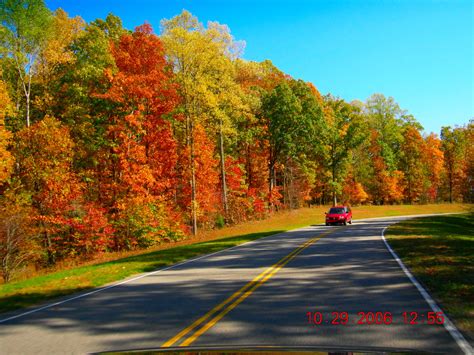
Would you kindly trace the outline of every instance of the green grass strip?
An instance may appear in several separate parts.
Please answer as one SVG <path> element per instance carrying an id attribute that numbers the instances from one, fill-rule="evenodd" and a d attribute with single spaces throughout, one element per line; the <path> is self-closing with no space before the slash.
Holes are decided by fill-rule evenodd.
<path id="1" fill-rule="evenodd" d="M 68 270 L 56 272 L 46 275 L 7 284 L 0 285 L 0 313 L 34 305 L 53 298 L 66 295 L 104 285 L 139 273 L 148 272 L 203 255 L 212 253 L 263 237 L 283 232 L 283 230 L 273 230 L 264 232 L 249 234 L 188 245 L 152 252 L 94 265 L 80 267 Z"/>
<path id="2" fill-rule="evenodd" d="M 409 220 L 399 223 L 388 228 L 386 236 L 390 244 L 417 279 L 421 281 L 463 332 L 470 338 L 474 340 L 474 213 L 459 215 L 426 217 Z"/>

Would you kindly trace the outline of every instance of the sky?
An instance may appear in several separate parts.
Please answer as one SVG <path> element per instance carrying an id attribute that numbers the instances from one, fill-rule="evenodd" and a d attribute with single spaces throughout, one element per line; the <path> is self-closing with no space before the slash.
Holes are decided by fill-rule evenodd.
<path id="1" fill-rule="evenodd" d="M 394 98 L 402 108 L 415 116 L 427 132 L 439 133 L 441 127 L 467 124 L 474 116 L 474 57 L 473 53 L 474 29 L 473 25 L 474 1 L 470 0 L 325 0 L 227 0 L 45 0 L 51 10 L 61 7 L 72 16 L 78 15 L 88 22 L 98 18 L 105 18 L 109 12 L 121 17 L 125 28 L 132 29 L 146 21 L 159 33 L 161 19 L 173 17 L 185 9 L 198 17 L 201 22 L 214 21 L 228 25 L 235 39 L 246 41 L 244 59 L 258 61 L 269 59 L 281 70 L 295 78 L 311 82 L 324 94 L 329 93 L 349 101 L 356 99 L 364 101 L 373 93 L 380 93 Z"/>

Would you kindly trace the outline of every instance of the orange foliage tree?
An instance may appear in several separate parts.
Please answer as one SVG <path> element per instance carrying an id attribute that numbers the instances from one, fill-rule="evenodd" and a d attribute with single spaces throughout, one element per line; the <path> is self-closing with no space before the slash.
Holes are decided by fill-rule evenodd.
<path id="1" fill-rule="evenodd" d="M 436 201 L 439 195 L 439 190 L 441 183 L 441 178 L 443 170 L 444 156 L 441 146 L 441 140 L 434 134 L 430 134 L 425 138 L 425 142 L 423 145 L 422 159 L 426 170 L 427 178 L 427 184 L 425 187 L 425 200 L 431 202 Z"/>
<path id="2" fill-rule="evenodd" d="M 72 169 L 72 164 L 74 143 L 70 137 L 68 128 L 52 117 L 47 117 L 32 126 L 25 128 L 17 134 L 15 153 L 19 168 L 19 177 L 27 193 L 31 195 L 33 205 L 38 213 L 36 220 L 39 226 L 39 231 L 46 255 L 46 260 L 50 264 L 63 257 L 80 255 L 91 256 L 98 252 L 106 250 L 112 234 L 112 230 L 103 216 L 103 211 L 92 204 L 85 203 L 83 196 L 83 185 Z M 92 247 L 86 246 L 94 242 Z M 90 229 L 91 225 L 97 228 Z"/>
<path id="3" fill-rule="evenodd" d="M 101 96 L 114 104 L 114 108 L 108 132 L 110 141 L 110 150 L 104 154 L 102 163 L 105 167 L 101 176 L 107 195 L 106 203 L 112 210 L 117 229 L 116 249 L 138 246 L 147 246 L 159 241 L 178 226 L 168 218 L 169 204 L 175 196 L 177 151 L 170 123 L 168 119 L 177 102 L 176 87 L 171 82 L 172 73 L 167 65 L 160 39 L 152 33 L 151 25 L 146 24 L 136 28 L 135 33 L 122 35 L 117 45 L 112 45 L 112 51 L 118 71 L 116 73 L 106 72 L 111 85 L 107 93 Z"/>
<path id="4" fill-rule="evenodd" d="M 204 129 L 199 123 L 194 128 L 194 153 L 196 192 L 195 208 L 196 216 L 203 225 L 213 226 L 213 218 L 219 210 L 220 201 L 219 184 L 218 161 L 215 157 L 215 150 L 213 142 L 208 138 Z M 192 180 L 191 169 L 187 169 L 191 164 L 190 159 L 189 146 L 185 146 L 180 148 L 179 160 L 180 172 L 180 180 L 184 182 Z M 191 197 L 191 184 L 182 183 L 178 196 L 177 201 L 182 211 L 187 211 L 186 215 L 191 215 L 192 200 Z M 189 219 L 188 223 L 192 223 Z"/>
<path id="5" fill-rule="evenodd" d="M 364 189 L 361 183 L 356 182 L 352 174 L 348 174 L 344 183 L 343 191 L 343 195 L 345 199 L 345 203 L 352 205 L 357 205 L 363 203 L 368 200 L 368 195 Z"/>
<path id="6" fill-rule="evenodd" d="M 424 190 L 428 183 L 424 173 L 424 161 L 423 156 L 425 149 L 425 143 L 419 131 L 414 126 L 408 126 L 403 133 L 404 141 L 401 150 L 401 166 L 404 174 L 405 200 L 410 203 L 418 202 Z"/>

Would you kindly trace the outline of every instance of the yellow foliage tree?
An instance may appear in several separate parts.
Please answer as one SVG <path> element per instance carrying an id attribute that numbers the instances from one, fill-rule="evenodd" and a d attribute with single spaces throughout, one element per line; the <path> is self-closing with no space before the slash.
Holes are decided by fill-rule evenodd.
<path id="1" fill-rule="evenodd" d="M 186 172 L 190 169 L 191 199 L 191 217 L 193 234 L 197 234 L 197 215 L 198 207 L 196 172 L 196 158 L 199 153 L 196 149 L 195 142 L 196 126 L 201 125 L 206 130 L 208 136 L 214 135 L 219 138 L 219 152 L 221 164 L 221 177 L 224 209 L 227 210 L 224 146 L 224 135 L 233 129 L 230 120 L 233 111 L 241 105 L 239 87 L 235 81 L 235 74 L 232 60 L 238 56 L 242 48 L 241 44 L 234 41 L 227 26 L 210 21 L 206 29 L 189 11 L 183 11 L 181 14 L 169 20 L 162 20 L 163 33 L 162 38 L 167 56 L 173 67 L 176 81 L 179 85 L 178 91 L 181 98 L 181 111 L 184 117 L 182 124 L 178 124 L 175 128 L 184 151 L 189 152 L 189 167 L 182 167 Z"/>
<path id="2" fill-rule="evenodd" d="M 41 50 L 38 57 L 35 68 L 35 79 L 36 83 L 43 87 L 43 92 L 35 97 L 34 105 L 40 110 L 46 113 L 52 114 L 46 110 L 51 106 L 54 99 L 54 95 L 48 86 L 54 82 L 56 78 L 62 75 L 59 68 L 68 64 L 72 64 L 77 59 L 70 45 L 80 36 L 83 31 L 85 24 L 84 20 L 79 16 L 72 18 L 68 17 L 68 14 L 60 8 L 55 11 L 51 21 L 50 33 L 47 40 Z"/>

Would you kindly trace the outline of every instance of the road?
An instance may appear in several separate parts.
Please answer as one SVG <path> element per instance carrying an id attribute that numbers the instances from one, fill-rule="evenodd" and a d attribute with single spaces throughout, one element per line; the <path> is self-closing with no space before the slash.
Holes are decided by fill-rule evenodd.
<path id="1" fill-rule="evenodd" d="M 388 250 L 381 236 L 382 230 L 403 217 L 355 221 L 353 225 L 339 227 L 316 225 L 260 239 L 157 272 L 145 274 L 121 284 L 89 295 L 71 300 L 65 298 L 63 303 L 27 314 L 14 313 L 20 317 L 0 322 L 0 354 L 38 354 L 89 353 L 104 351 L 183 346 L 199 347 L 220 346 L 278 346 L 296 348 L 327 348 L 341 347 L 351 349 L 410 349 L 453 354 L 463 352 L 444 325 L 405 324 L 401 313 L 415 311 L 426 317 L 431 308 Z M 391 324 L 356 324 L 360 317 L 357 312 L 390 312 L 393 317 Z M 346 325 L 331 324 L 333 317 L 332 312 L 347 312 L 349 320 Z M 308 323 L 307 312 L 321 312 L 323 319 L 320 325 Z"/>

